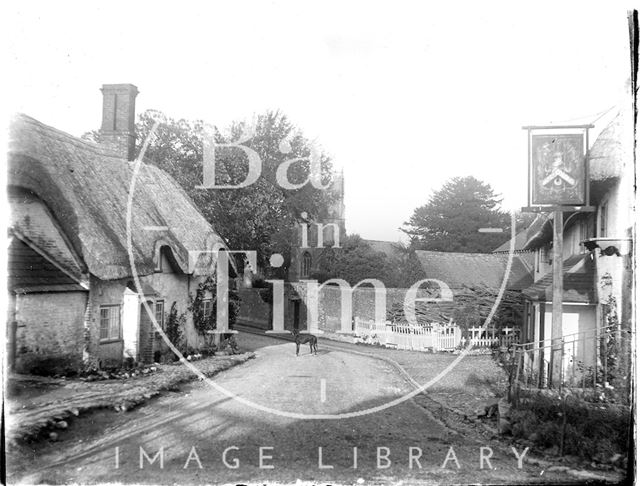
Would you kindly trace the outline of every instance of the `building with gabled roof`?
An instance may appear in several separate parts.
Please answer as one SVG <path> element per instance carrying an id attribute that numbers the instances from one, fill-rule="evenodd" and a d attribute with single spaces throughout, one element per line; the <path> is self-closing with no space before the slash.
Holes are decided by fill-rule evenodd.
<path id="1" fill-rule="evenodd" d="M 215 251 L 226 249 L 225 242 L 204 218 L 178 183 L 162 170 L 148 163 L 133 161 L 135 101 L 137 90 L 134 85 L 105 85 L 102 90 L 104 98 L 102 136 L 104 143 L 97 144 L 72 136 L 25 115 L 15 115 L 10 126 L 8 160 L 8 195 L 11 213 L 9 254 L 10 348 L 13 363 L 20 369 L 37 360 L 56 358 L 75 366 L 91 355 L 104 364 L 118 364 L 125 360 L 151 362 L 164 347 L 152 324 L 154 319 L 162 326 L 169 308 L 175 303 L 178 313 L 188 316 L 184 332 L 187 343 L 196 349 L 202 343 L 186 311 L 191 295 L 200 282 L 215 273 Z"/>
<path id="2" fill-rule="evenodd" d="M 595 264 L 589 255 L 572 255 L 563 262 L 563 298 L 565 302 L 588 304 L 594 302 L 596 295 L 593 284 L 595 277 Z M 551 271 L 528 287 L 523 290 L 523 294 L 527 297 L 532 300 L 548 302 L 552 301 L 552 285 L 553 277 Z"/>
<path id="3" fill-rule="evenodd" d="M 509 255 L 500 253 L 463 253 L 417 250 L 416 254 L 422 266 L 427 278 L 437 279 L 447 284 L 452 290 L 455 296 L 456 291 L 466 288 L 483 287 L 496 290 L 500 288 L 505 277 Z M 525 259 L 517 254 L 513 255 L 511 270 L 508 276 L 506 288 L 510 290 L 521 290 L 529 286 L 533 281 L 532 270 Z"/>
<path id="4" fill-rule="evenodd" d="M 513 251 L 520 253 L 529 251 L 524 249 L 527 241 L 527 236 L 528 230 L 526 229 L 521 231 L 520 231 L 515 235 L 514 240 Z M 492 251 L 492 253 L 507 253 L 511 251 L 511 239 L 510 239 Z"/>

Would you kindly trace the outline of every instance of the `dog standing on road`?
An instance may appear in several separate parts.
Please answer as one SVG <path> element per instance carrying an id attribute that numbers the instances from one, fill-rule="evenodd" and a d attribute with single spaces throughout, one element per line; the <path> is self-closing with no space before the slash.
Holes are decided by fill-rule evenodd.
<path id="1" fill-rule="evenodd" d="M 310 353 L 317 355 L 317 337 L 311 334 L 306 333 L 301 335 L 298 329 L 293 329 L 291 334 L 293 334 L 296 346 L 296 356 L 300 355 L 299 354 L 300 345 L 303 344 L 309 343 L 310 347 Z"/>

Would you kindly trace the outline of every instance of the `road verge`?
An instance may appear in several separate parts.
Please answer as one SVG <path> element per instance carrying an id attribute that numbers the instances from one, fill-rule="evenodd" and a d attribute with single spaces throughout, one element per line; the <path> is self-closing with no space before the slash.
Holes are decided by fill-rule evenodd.
<path id="1" fill-rule="evenodd" d="M 89 382 L 77 380 L 67 380 L 52 389 L 26 400 L 19 395 L 8 399 L 7 430 L 7 441 L 26 440 L 35 440 L 49 434 L 49 438 L 55 440 L 56 434 L 51 429 L 68 427 L 68 419 L 89 411 L 102 408 L 111 408 L 118 412 L 126 412 L 165 391 L 175 391 L 180 384 L 199 379 L 196 375 L 184 365 L 178 363 L 169 365 L 157 365 L 158 372 L 132 379 Z M 210 377 L 255 357 L 253 352 L 235 355 L 210 357 L 193 363 L 205 376 Z"/>

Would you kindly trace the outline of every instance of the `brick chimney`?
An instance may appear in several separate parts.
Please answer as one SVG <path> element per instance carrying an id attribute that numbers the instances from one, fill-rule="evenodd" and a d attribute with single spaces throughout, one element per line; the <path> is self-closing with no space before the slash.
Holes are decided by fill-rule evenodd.
<path id="1" fill-rule="evenodd" d="M 135 99 L 138 93 L 137 87 L 131 84 L 104 84 L 101 89 L 103 96 L 103 104 L 102 125 L 100 131 L 102 143 L 113 150 L 119 157 L 134 161 L 135 153 Z"/>

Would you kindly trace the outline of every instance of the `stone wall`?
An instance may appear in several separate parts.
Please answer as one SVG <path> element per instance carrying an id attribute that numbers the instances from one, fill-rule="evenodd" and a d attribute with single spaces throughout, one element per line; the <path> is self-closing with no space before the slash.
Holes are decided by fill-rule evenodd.
<path id="1" fill-rule="evenodd" d="M 319 328 L 336 331 L 340 329 L 341 317 L 341 302 L 340 289 L 336 287 L 323 287 L 320 292 L 319 313 Z M 364 320 L 374 320 L 375 316 L 375 289 L 371 288 L 358 288 L 353 291 L 352 306 L 352 310 L 353 318 L 357 317 Z M 407 289 L 397 288 L 388 288 L 386 291 L 386 310 L 391 309 L 393 305 L 398 304 L 403 305 Z M 418 295 L 424 295 L 421 291 Z"/>
<path id="2" fill-rule="evenodd" d="M 100 306 L 107 305 L 119 306 L 120 318 L 121 323 L 123 318 L 122 311 L 124 291 L 126 287 L 126 280 L 102 281 L 92 276 L 90 277 L 90 293 L 86 327 L 86 340 L 87 350 L 89 354 L 96 357 L 106 363 L 118 362 L 122 359 L 123 353 L 123 343 L 120 334 L 120 339 L 106 342 L 100 342 Z"/>
<path id="3" fill-rule="evenodd" d="M 267 330 L 272 328 L 270 309 L 270 303 L 265 303 L 259 295 L 260 289 L 244 289 L 239 292 L 242 299 L 239 321 L 244 324 L 254 327 Z M 321 330 L 339 331 L 341 322 L 341 292 L 339 287 L 332 286 L 320 287 L 318 307 L 318 325 Z M 286 285 L 285 296 L 285 309 L 284 313 L 285 329 L 293 329 L 295 320 L 295 312 L 299 313 L 298 320 L 300 329 L 305 329 L 307 321 L 306 292 L 306 284 L 297 282 Z M 353 292 L 352 316 L 367 320 L 375 318 L 375 289 L 358 287 Z M 395 304 L 403 304 L 407 289 L 399 288 L 387 288 L 385 301 L 387 311 Z M 425 291 L 419 291 L 417 296 L 422 297 L 426 296 Z"/>
<path id="4" fill-rule="evenodd" d="M 238 318 L 239 323 L 266 330 L 271 329 L 270 304 L 265 302 L 260 295 L 260 289 L 249 288 L 239 290 L 239 296 L 241 300 L 240 311 Z"/>
<path id="5" fill-rule="evenodd" d="M 27 368 L 37 360 L 48 358 L 54 358 L 67 361 L 70 368 L 81 364 L 84 339 L 83 328 L 83 319 L 86 306 L 87 292 L 50 292 L 48 293 L 17 294 L 15 301 L 16 308 L 15 319 L 17 323 L 16 334 L 16 356 L 15 369 L 19 372 L 28 372 Z"/>

